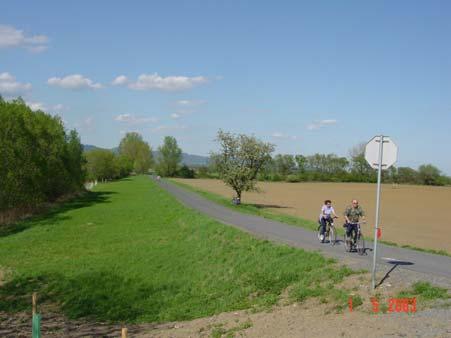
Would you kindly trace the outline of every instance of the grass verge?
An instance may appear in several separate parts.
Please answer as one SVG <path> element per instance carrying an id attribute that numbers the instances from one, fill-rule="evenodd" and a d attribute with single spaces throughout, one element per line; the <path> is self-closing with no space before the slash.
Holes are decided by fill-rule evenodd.
<path id="1" fill-rule="evenodd" d="M 173 180 L 170 180 L 170 182 L 190 191 L 197 193 L 206 198 L 221 205 L 225 206 L 236 211 L 259 216 L 269 219 L 305 228 L 310 230 L 317 231 L 318 227 L 318 223 L 313 221 L 294 216 L 275 213 L 265 209 L 257 205 L 253 204 L 241 203 L 243 204 L 237 206 L 232 204 L 230 200 L 220 195 L 203 190 L 197 188 L 181 182 Z M 406 248 L 418 251 L 440 255 L 451 257 L 451 254 L 444 250 L 427 249 L 409 245 L 401 245 L 394 242 L 379 240 L 379 242 L 388 245 L 398 247 Z M 340 226 L 336 226 L 338 235 L 344 236 L 344 229 Z"/>
<path id="2" fill-rule="evenodd" d="M 38 292 L 40 303 L 56 304 L 70 318 L 84 318 L 114 322 L 162 322 L 194 319 L 232 310 L 263 308 L 277 303 L 283 291 L 289 288 L 293 300 L 302 300 L 311 297 L 327 297 L 338 292 L 332 285 L 353 273 L 349 268 L 336 266 L 335 261 L 319 254 L 256 239 L 244 232 L 222 224 L 206 216 L 187 208 L 145 176 L 139 176 L 96 186 L 95 190 L 67 203 L 47 214 L 17 224 L 17 231 L 10 231 L 0 236 L 0 270 L 9 272 L 0 288 L 0 311 L 14 312 L 30 310 L 31 292 Z M 329 282 L 331 287 L 318 288 L 318 286 Z"/>

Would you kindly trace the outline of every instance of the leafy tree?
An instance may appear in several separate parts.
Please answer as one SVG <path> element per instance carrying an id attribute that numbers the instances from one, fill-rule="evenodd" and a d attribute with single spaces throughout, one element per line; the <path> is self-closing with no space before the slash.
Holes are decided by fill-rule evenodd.
<path id="1" fill-rule="evenodd" d="M 219 130 L 217 137 L 221 150 L 217 153 L 212 153 L 212 160 L 215 162 L 221 179 L 236 192 L 237 198 L 241 199 L 242 192 L 255 189 L 257 175 L 261 169 L 271 158 L 271 154 L 274 150 L 274 145 L 269 143 L 265 143 L 252 136 L 242 135 L 244 134 L 236 135 Z"/>
<path id="2" fill-rule="evenodd" d="M 276 155 L 273 161 L 274 161 L 275 168 L 277 171 L 277 173 L 284 177 L 288 176 L 291 173 L 295 166 L 295 161 L 293 155 L 283 155 L 280 154 Z"/>
<path id="3" fill-rule="evenodd" d="M 163 145 L 158 148 L 159 152 L 159 156 L 158 160 L 157 171 L 161 176 L 173 177 L 177 174 L 178 168 L 182 158 L 182 150 L 178 146 L 177 142 L 175 138 L 171 136 L 166 136 L 164 139 Z"/>
<path id="4" fill-rule="evenodd" d="M 364 155 L 366 143 L 360 143 L 354 147 L 350 150 L 351 164 L 350 162 L 351 168 L 352 180 L 355 180 L 365 182 L 374 182 L 376 179 L 376 173 L 367 162 Z"/>
<path id="5" fill-rule="evenodd" d="M 189 168 L 185 163 L 180 169 L 178 173 L 178 177 L 179 176 L 183 178 L 193 178 L 195 177 L 195 173 L 193 169 Z"/>
<path id="6" fill-rule="evenodd" d="M 415 184 L 420 183 L 419 180 L 419 176 L 417 171 L 416 170 L 409 167 L 399 167 L 397 171 L 397 175 L 398 183 L 406 183 Z"/>
<path id="7" fill-rule="evenodd" d="M 441 173 L 439 169 L 431 164 L 426 164 L 428 165 L 421 165 L 418 170 L 419 180 L 420 178 L 421 183 L 425 184 L 426 185 L 443 185 L 444 183 L 441 177 Z"/>
<path id="8" fill-rule="evenodd" d="M 128 161 L 131 163 L 122 168 L 127 168 L 131 167 L 136 173 L 140 174 L 147 173 L 152 163 L 152 154 L 151 149 L 148 143 L 143 140 L 142 136 L 138 133 L 134 132 L 130 132 L 125 135 L 121 141 L 119 147 L 119 153 L 122 157 L 121 161 Z"/>
<path id="9" fill-rule="evenodd" d="M 301 174 L 305 173 L 307 164 L 307 159 L 305 156 L 301 155 L 295 155 L 295 160 L 297 168 L 300 174 Z"/>
<path id="10" fill-rule="evenodd" d="M 115 159 L 115 154 L 110 150 L 102 149 L 94 149 L 85 153 L 86 158 L 87 162 L 87 168 L 88 178 L 92 180 L 105 180 L 117 178 L 119 175 L 120 170 L 117 163 Z"/>
<path id="11" fill-rule="evenodd" d="M 9 102 L 0 99 L 0 210 L 17 209 L 32 209 L 43 202 L 52 201 L 63 195 L 80 191 L 84 180 L 83 159 L 80 140 L 75 130 L 67 134 L 60 118 L 49 115 L 42 111 L 33 112 L 20 97 Z"/>

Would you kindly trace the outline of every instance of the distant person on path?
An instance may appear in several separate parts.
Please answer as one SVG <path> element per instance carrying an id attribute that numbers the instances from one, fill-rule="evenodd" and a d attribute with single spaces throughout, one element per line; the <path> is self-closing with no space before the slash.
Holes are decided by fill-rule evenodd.
<path id="1" fill-rule="evenodd" d="M 326 229 L 326 222 L 331 222 L 333 217 L 334 218 L 338 218 L 338 217 L 335 213 L 331 200 L 325 200 L 323 205 L 321 209 L 321 213 L 319 219 L 321 225 L 320 238 L 321 242 L 324 242 Z"/>
<path id="2" fill-rule="evenodd" d="M 360 220 L 364 221 L 365 219 L 365 213 L 364 211 L 359 204 L 358 200 L 354 199 L 353 201 L 352 199 L 352 205 L 347 207 L 344 214 L 346 222 L 345 224 L 347 237 L 348 236 L 349 238 L 354 230 L 357 234 L 357 225 L 360 221 Z"/>

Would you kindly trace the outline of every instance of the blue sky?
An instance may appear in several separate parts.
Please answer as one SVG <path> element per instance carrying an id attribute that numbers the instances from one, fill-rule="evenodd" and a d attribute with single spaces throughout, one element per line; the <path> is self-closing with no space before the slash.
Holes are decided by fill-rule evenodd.
<path id="1" fill-rule="evenodd" d="M 174 135 L 185 152 L 204 155 L 215 149 L 214 137 L 218 129 L 252 134 L 276 144 L 278 153 L 335 153 L 346 156 L 351 147 L 380 133 L 391 136 L 399 146 L 399 165 L 417 166 L 423 163 L 433 163 L 446 173 L 451 175 L 451 156 L 448 148 L 451 143 L 451 1 L 196 1 L 15 1 L 0 2 L 0 92 L 5 98 L 20 95 L 31 105 L 62 116 L 68 128 L 77 128 L 84 143 L 107 147 L 117 146 L 125 131 L 138 131 L 156 149 L 165 135 Z"/>

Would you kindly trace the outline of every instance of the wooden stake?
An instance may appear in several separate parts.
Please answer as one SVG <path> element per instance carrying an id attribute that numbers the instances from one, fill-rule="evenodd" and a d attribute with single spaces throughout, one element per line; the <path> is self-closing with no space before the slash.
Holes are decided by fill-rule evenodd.
<path id="1" fill-rule="evenodd" d="M 32 295 L 32 313 L 34 316 L 37 312 L 37 295 L 35 291 Z"/>
<path id="2" fill-rule="evenodd" d="M 122 328 L 122 331 L 121 338 L 127 338 L 127 334 L 128 332 L 127 328 Z"/>

